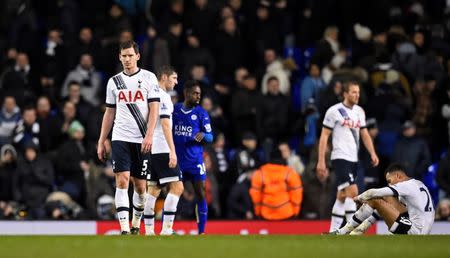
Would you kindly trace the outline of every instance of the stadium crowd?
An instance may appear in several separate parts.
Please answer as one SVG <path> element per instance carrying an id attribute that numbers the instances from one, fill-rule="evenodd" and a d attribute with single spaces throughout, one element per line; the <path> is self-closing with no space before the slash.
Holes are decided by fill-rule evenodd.
<path id="1" fill-rule="evenodd" d="M 279 212 L 293 212 L 288 217 L 299 219 L 325 219 L 330 217 L 335 194 L 333 167 L 324 175 L 316 175 L 317 145 L 324 114 L 328 107 L 342 100 L 342 84 L 350 79 L 361 83 L 360 105 L 366 110 L 367 124 L 381 162 L 379 167 L 371 167 L 369 154 L 361 147 L 358 177 L 360 190 L 385 184 L 383 170 L 392 162 L 402 163 L 411 177 L 424 181 L 432 193 L 441 220 L 449 220 L 450 198 L 450 7 L 449 1 L 393 0 L 342 1 L 248 0 L 50 0 L 45 2 L 34 0 L 5 0 L 0 3 L 0 100 L 0 219 L 113 219 L 115 214 L 113 201 L 114 175 L 110 162 L 102 163 L 96 158 L 96 148 L 105 101 L 106 80 L 121 70 L 117 53 L 120 42 L 134 40 L 139 43 L 141 55 L 140 67 L 153 71 L 163 65 L 172 65 L 179 74 L 179 86 L 170 93 L 174 102 L 182 100 L 183 82 L 189 79 L 200 80 L 203 93 L 201 105 L 211 116 L 215 142 L 205 148 L 204 159 L 208 175 L 207 196 L 211 218 L 254 219 L 263 215 L 254 209 L 252 201 L 258 193 L 249 193 L 250 186 L 263 173 L 277 177 L 277 172 L 288 168 L 270 163 L 278 152 L 294 175 L 286 172 L 293 184 L 303 188 L 288 198 L 302 203 L 301 209 Z M 194 191 L 186 187 L 176 218 L 194 218 Z M 285 187 L 271 185 L 274 196 L 286 196 Z"/>

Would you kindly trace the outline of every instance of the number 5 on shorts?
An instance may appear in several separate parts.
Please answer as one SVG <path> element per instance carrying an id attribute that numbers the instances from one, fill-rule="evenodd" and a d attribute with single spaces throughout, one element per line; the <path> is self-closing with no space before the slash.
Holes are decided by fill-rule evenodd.
<path id="1" fill-rule="evenodd" d="M 148 160 L 146 159 L 147 160 L 143 160 L 141 175 L 146 175 L 147 170 L 148 166 Z"/>

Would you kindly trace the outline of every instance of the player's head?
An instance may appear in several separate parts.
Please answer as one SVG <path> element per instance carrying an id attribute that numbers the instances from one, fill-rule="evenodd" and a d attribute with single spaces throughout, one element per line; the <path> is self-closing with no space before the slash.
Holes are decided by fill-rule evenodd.
<path id="1" fill-rule="evenodd" d="M 161 86 L 167 91 L 173 90 L 173 89 L 178 82 L 178 78 L 176 73 L 173 67 L 169 66 L 163 66 L 158 69 L 157 73 L 157 77 L 160 85 Z"/>
<path id="2" fill-rule="evenodd" d="M 201 94 L 201 89 L 200 84 L 198 81 L 194 80 L 188 80 L 184 85 L 184 92 L 185 104 L 189 106 L 194 106 L 200 104 Z"/>
<path id="3" fill-rule="evenodd" d="M 358 104 L 360 95 L 360 86 L 358 82 L 354 81 L 348 81 L 343 84 L 343 92 L 344 100 L 345 104 L 352 106 L 356 104 Z"/>
<path id="4" fill-rule="evenodd" d="M 395 184 L 402 181 L 409 178 L 408 177 L 406 174 L 405 169 L 402 165 L 398 164 L 394 163 L 396 164 L 391 164 L 385 171 L 385 176 L 386 180 L 389 185 Z"/>
<path id="5" fill-rule="evenodd" d="M 125 70 L 131 70 L 137 67 L 137 63 L 140 58 L 139 49 L 139 47 L 136 42 L 132 41 L 126 41 L 122 43 L 121 43 L 119 47 L 119 58 L 123 66 L 124 71 Z"/>

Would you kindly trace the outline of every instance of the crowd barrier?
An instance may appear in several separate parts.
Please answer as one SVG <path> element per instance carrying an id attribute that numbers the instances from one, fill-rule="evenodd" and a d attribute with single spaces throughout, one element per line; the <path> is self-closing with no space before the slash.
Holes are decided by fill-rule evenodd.
<path id="1" fill-rule="evenodd" d="M 116 235 L 120 233 L 118 221 L 0 221 L 0 235 Z M 207 234 L 230 235 L 243 235 L 260 234 L 265 235 L 269 234 L 273 235 L 282 234 L 320 234 L 327 231 L 329 226 L 329 221 L 226 221 L 218 221 L 214 220 L 207 223 Z M 178 235 L 193 235 L 197 234 L 197 227 L 195 221 L 176 221 L 174 227 Z M 432 230 L 432 234 L 450 234 L 450 222 L 435 222 Z M 382 221 L 379 221 L 368 230 L 367 234 L 389 234 L 386 224 Z M 157 222 L 155 226 L 155 231 L 158 232 L 161 227 L 161 223 Z"/>

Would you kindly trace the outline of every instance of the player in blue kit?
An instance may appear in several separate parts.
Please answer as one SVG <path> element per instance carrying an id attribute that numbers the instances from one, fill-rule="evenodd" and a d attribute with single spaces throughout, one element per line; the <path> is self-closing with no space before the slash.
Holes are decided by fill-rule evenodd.
<path id="1" fill-rule="evenodd" d="M 191 181 L 194 188 L 197 201 L 196 211 L 198 228 L 198 233 L 203 234 L 205 230 L 205 226 L 207 218 L 208 209 L 206 201 L 206 170 L 203 161 L 203 144 L 212 142 L 213 138 L 209 115 L 203 108 L 199 106 L 201 95 L 201 90 L 199 82 L 191 80 L 186 82 L 184 86 L 184 102 L 175 105 L 173 115 L 173 127 L 174 141 L 179 164 L 181 170 L 183 174 L 183 182 Z"/>

